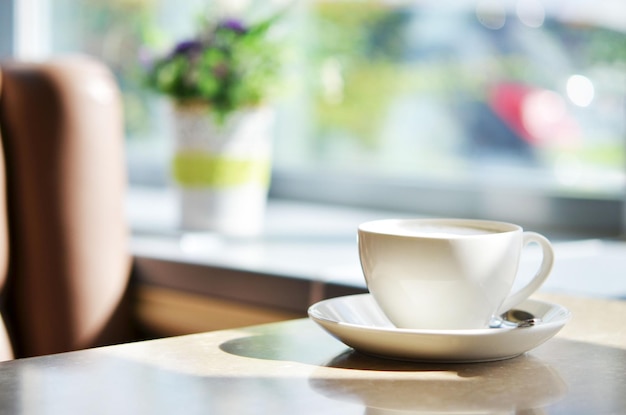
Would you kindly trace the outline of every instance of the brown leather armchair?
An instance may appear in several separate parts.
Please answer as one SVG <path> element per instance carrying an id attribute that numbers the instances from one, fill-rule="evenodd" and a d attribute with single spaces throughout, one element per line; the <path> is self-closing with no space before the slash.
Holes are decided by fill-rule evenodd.
<path id="1" fill-rule="evenodd" d="M 130 340 L 133 335 L 133 325 L 127 301 L 131 263 L 128 228 L 125 220 L 124 203 L 126 180 L 121 102 L 116 82 L 106 66 L 86 57 L 72 57 L 37 63 L 6 62 L 0 65 L 0 136 L 2 143 L 0 163 L 0 198 L 0 288 L 2 292 L 0 306 L 6 327 L 5 332 L 0 319 L 0 360 L 68 351 Z"/>

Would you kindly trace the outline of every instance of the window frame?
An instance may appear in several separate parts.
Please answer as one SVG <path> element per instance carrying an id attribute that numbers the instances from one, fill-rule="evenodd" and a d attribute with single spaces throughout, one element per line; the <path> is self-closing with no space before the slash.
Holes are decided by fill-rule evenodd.
<path id="1" fill-rule="evenodd" d="M 579 237 L 617 237 L 626 235 L 624 224 L 626 220 L 626 204 L 623 199 L 591 198 L 552 194 L 536 189 L 505 188 L 498 185 L 468 181 L 463 183 L 451 183 L 390 179 L 382 177 L 350 174 L 334 174 L 330 172 L 306 172 L 274 168 L 269 197 L 385 210 L 406 214 L 458 217 L 512 221 L 528 229 L 534 229 Z"/>

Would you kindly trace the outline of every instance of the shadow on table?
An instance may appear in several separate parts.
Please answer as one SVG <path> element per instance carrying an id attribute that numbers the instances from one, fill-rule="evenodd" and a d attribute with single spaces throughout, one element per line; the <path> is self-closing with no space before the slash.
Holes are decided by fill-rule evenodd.
<path id="1" fill-rule="evenodd" d="M 559 401 L 567 394 L 568 386 L 558 372 L 542 359 L 527 355 L 508 360 L 484 363 L 456 364 L 410 362 L 386 359 L 366 355 L 349 348 L 329 336 L 321 336 L 314 332 L 300 332 L 300 336 L 291 336 L 287 330 L 283 333 L 261 334 L 234 339 L 221 344 L 220 349 L 230 354 L 257 359 L 295 362 L 317 367 L 309 377 L 309 385 L 313 391 L 332 400 L 363 405 L 366 414 L 384 413 L 388 411 L 425 411 L 459 413 L 489 413 L 496 412 L 513 413 L 517 410 L 541 407 Z"/>
<path id="2" fill-rule="evenodd" d="M 329 399 L 363 405 L 366 414 L 384 413 L 390 411 L 453 413 L 481 413 L 544 414 L 622 413 L 626 407 L 626 397 L 622 390 L 626 375 L 626 350 L 589 343 L 564 339 L 553 339 L 536 349 L 516 358 L 494 362 L 459 364 L 406 362 L 373 357 L 357 352 L 328 336 L 321 336 L 314 331 L 293 337 L 288 331 L 270 335 L 259 334 L 236 339 L 223 343 L 220 347 L 224 352 L 249 358 L 295 362 L 317 367 L 309 377 L 310 388 Z"/>

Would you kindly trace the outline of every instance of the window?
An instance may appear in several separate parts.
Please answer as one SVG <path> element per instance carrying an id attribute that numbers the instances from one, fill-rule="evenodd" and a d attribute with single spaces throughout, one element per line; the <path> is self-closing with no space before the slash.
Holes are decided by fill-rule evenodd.
<path id="1" fill-rule="evenodd" d="M 488 0 L 456 1 L 311 0 L 295 2 L 285 22 L 293 52 L 286 71 L 288 89 L 278 104 L 272 196 L 450 216 L 485 217 L 516 221 L 529 226 L 549 226 L 604 235 L 616 235 L 624 230 L 626 179 L 626 131 L 624 111 L 626 92 L 626 7 L 621 0 Z M 124 91 L 131 179 L 134 185 L 166 185 L 170 129 L 165 102 L 144 90 L 140 82 L 140 57 L 144 44 L 165 45 L 193 30 L 194 14 L 206 7 L 202 1 L 55 0 L 54 7 L 36 8 L 47 13 L 29 17 L 49 24 L 48 53 L 83 51 L 103 58 L 115 72 Z M 270 7 L 281 7 L 285 2 L 225 1 L 211 6 L 245 8 L 250 13 L 260 13 Z M 49 4 L 49 0 L 15 0 L 2 5 L 13 13 L 25 4 Z"/>
<path id="2" fill-rule="evenodd" d="M 278 148 L 278 160 L 274 183 L 275 194 L 334 202 L 355 203 L 435 214 L 494 217 L 543 226 L 550 225 L 618 234 L 625 185 L 624 100 L 626 89 L 626 27 L 617 16 L 626 17 L 626 6 L 608 2 L 600 6 L 597 2 L 503 1 L 480 0 L 469 2 L 309 2 L 304 23 L 307 46 L 299 71 L 305 74 L 300 101 L 299 113 L 287 117 L 295 122 L 284 139 L 293 141 Z"/>

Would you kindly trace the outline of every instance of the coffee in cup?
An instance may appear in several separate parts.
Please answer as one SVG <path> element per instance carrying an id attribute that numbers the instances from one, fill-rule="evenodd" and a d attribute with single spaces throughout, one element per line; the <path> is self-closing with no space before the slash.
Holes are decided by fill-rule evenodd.
<path id="1" fill-rule="evenodd" d="M 550 241 L 536 232 L 526 232 L 518 225 L 503 222 L 467 219 L 387 219 L 363 223 L 358 228 L 358 245 L 360 259 L 368 289 L 382 310 L 395 326 L 402 328 L 433 330 L 486 328 L 493 317 L 521 303 L 538 289 L 548 277 L 554 263 L 554 254 Z M 517 275 L 522 248 L 531 243 L 536 243 L 541 247 L 543 255 L 542 261 L 535 276 L 520 289 L 511 292 Z"/>

